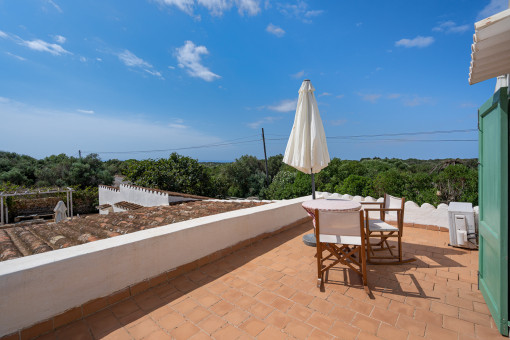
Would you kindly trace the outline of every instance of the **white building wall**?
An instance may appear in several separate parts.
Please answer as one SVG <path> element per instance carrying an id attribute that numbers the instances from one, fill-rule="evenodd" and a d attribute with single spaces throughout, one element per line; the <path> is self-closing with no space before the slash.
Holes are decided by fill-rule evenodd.
<path id="1" fill-rule="evenodd" d="M 112 187 L 101 185 L 98 186 L 99 201 L 99 205 L 108 204 L 112 205 L 117 202 L 121 201 L 120 196 L 120 190 L 113 187 Z"/>
<path id="2" fill-rule="evenodd" d="M 169 195 L 165 193 L 149 190 L 151 189 L 142 188 L 129 185 L 121 184 L 120 187 L 120 195 L 121 201 L 125 201 L 148 207 L 153 206 L 168 205 L 169 201 Z"/>

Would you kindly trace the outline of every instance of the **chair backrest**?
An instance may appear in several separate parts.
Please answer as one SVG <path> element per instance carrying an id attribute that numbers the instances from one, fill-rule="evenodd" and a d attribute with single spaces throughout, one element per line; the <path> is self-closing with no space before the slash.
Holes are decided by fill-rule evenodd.
<path id="1" fill-rule="evenodd" d="M 401 221 L 403 224 L 404 217 L 405 199 L 404 197 L 400 198 L 392 196 L 388 194 L 385 194 L 384 201 L 384 208 L 397 209 L 402 209 L 401 214 Z M 387 212 L 390 214 L 394 216 L 396 216 L 396 212 Z"/>
<path id="2" fill-rule="evenodd" d="M 319 223 L 316 223 L 316 227 L 319 234 L 350 236 L 364 237 L 363 215 L 363 211 L 346 212 L 324 211 L 317 211 L 315 215 L 320 214 L 318 219 Z"/>

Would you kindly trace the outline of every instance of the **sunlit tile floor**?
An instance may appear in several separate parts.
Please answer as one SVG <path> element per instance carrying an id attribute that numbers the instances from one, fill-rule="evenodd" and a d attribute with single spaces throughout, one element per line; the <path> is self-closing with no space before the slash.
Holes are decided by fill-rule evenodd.
<path id="1" fill-rule="evenodd" d="M 478 252 L 448 247 L 448 233 L 406 227 L 404 234 L 404 256 L 417 258 L 415 262 L 403 265 L 368 265 L 368 279 L 371 296 L 367 295 L 358 276 L 340 265 L 330 272 L 323 292 L 316 287 L 316 268 L 315 249 L 303 244 L 301 236 L 312 231 L 312 223 L 308 222 L 236 252 L 222 259 L 149 290 L 39 338 L 44 339 L 224 339 L 256 338 L 261 339 L 315 338 L 364 339 L 496 339 L 500 337 L 477 285 Z"/>

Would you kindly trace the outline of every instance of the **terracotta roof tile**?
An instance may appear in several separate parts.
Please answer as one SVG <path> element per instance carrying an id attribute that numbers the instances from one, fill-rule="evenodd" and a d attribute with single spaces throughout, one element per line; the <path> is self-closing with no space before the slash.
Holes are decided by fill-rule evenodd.
<path id="1" fill-rule="evenodd" d="M 7 225 L 0 229 L 0 262 L 20 257 L 68 247 L 125 234 L 210 215 L 265 204 L 261 202 L 230 202 L 208 201 L 191 201 L 167 206 L 145 207 L 126 202 L 116 203 L 126 209 L 132 209 L 127 211 L 105 215 L 98 214 L 75 218 L 57 223 L 38 220 L 17 223 L 13 225 Z"/>

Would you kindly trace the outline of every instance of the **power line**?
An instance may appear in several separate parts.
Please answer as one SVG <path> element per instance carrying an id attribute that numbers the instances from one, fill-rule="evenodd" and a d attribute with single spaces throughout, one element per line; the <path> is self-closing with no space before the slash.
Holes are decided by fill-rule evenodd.
<path id="1" fill-rule="evenodd" d="M 121 151 L 110 151 L 90 152 L 86 153 L 107 154 L 131 154 L 142 153 L 163 152 L 178 151 L 185 150 L 205 148 L 209 148 L 213 147 L 224 146 L 240 144 L 257 142 L 261 142 L 261 138 L 253 139 L 253 140 L 233 142 L 223 142 L 212 144 L 208 144 L 195 146 L 178 148 L 166 149 L 143 150 Z M 247 137 L 242 138 L 234 139 L 230 141 L 232 141 L 249 138 Z"/>
<path id="2" fill-rule="evenodd" d="M 329 139 L 349 139 L 353 138 L 374 137 L 402 136 L 423 135 L 441 134 L 454 133 L 462 133 L 479 131 L 476 129 L 462 129 L 460 130 L 438 130 L 434 131 L 414 132 L 395 133 L 377 134 L 369 135 L 371 134 L 359 135 L 333 136 L 327 137 L 325 138 Z M 287 137 L 285 138 L 265 138 L 268 140 L 285 140 L 289 138 Z M 267 134 L 269 136 L 283 136 L 285 135 Z"/>
<path id="3" fill-rule="evenodd" d="M 441 130 L 435 131 L 419 132 L 397 133 L 378 134 L 376 135 L 365 135 L 343 136 L 339 136 L 329 137 L 327 138 L 334 139 L 350 138 L 373 137 L 397 136 L 425 135 L 439 134 L 452 133 L 459 133 L 472 132 L 479 131 L 476 129 L 465 129 L 463 130 Z"/>
<path id="4" fill-rule="evenodd" d="M 428 135 L 441 134 L 474 132 L 479 130 L 476 129 L 464 129 L 460 130 L 442 130 L 415 132 L 391 133 L 368 135 L 370 134 L 362 135 L 333 136 L 325 138 L 332 140 L 342 140 L 341 143 L 352 143 L 395 142 L 477 142 L 477 139 L 408 139 L 404 138 L 382 139 L 369 139 L 375 137 L 415 136 L 422 135 Z M 87 151 L 83 151 L 83 153 L 92 154 L 90 153 L 103 154 L 132 154 L 145 153 L 166 152 L 170 152 L 186 150 L 210 148 L 259 142 L 263 139 L 259 138 L 248 140 L 244 140 L 253 137 L 258 137 L 258 135 L 251 135 L 247 136 L 216 143 L 177 148 L 142 150 L 118 151 L 101 151 L 97 152 Z M 283 141 L 288 139 L 288 137 L 283 138 L 265 138 L 269 141 Z M 269 134 L 275 136 L 284 136 L 282 135 Z"/>

